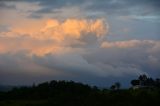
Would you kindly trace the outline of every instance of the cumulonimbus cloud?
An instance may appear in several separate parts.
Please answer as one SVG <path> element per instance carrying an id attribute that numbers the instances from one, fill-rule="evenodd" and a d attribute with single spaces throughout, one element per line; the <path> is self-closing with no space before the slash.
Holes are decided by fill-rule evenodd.
<path id="1" fill-rule="evenodd" d="M 49 53 L 58 52 L 63 50 L 64 52 L 64 48 L 70 51 L 70 47 L 73 46 L 78 45 L 82 45 L 88 43 L 87 36 L 90 36 L 89 39 L 96 38 L 96 40 L 97 40 L 102 37 L 106 34 L 108 30 L 108 26 L 104 20 L 102 19 L 98 19 L 94 20 L 90 19 L 67 19 L 62 21 L 55 19 L 49 19 L 43 24 L 39 24 L 43 26 L 39 27 L 38 25 L 39 30 L 33 28 L 32 30 L 28 31 L 26 27 L 18 27 L 18 25 L 15 29 L 13 26 L 10 31 L 2 32 L 0 34 L 0 42 L 1 40 L 0 44 L 0 53 L 7 53 L 5 52 L 15 53 L 21 51 L 26 51 L 30 53 L 31 54 L 35 54 L 41 56 L 42 56 Z M 17 46 L 21 44 L 21 47 Z M 90 40 L 91 41 L 94 43 L 94 41 Z M 8 41 L 12 40 L 12 42 Z"/>
<path id="2" fill-rule="evenodd" d="M 66 37 L 75 38 L 73 39 L 78 39 L 83 36 L 91 34 L 97 37 L 99 37 L 105 35 L 108 31 L 108 26 L 103 19 L 98 19 L 94 20 L 90 19 L 67 19 L 63 21 L 62 21 L 55 19 L 48 19 L 45 24 L 46 25 L 41 26 L 41 27 L 38 32 L 36 29 L 34 32 L 34 27 L 31 32 L 27 32 L 29 31 L 25 28 L 22 28 L 24 27 L 13 29 L 15 28 L 11 28 L 11 31 L 1 33 L 1 36 L 10 37 L 26 36 L 42 40 L 48 40 L 53 39 L 57 41 L 61 41 L 65 39 Z"/>
<path id="3" fill-rule="evenodd" d="M 107 27 L 105 23 L 102 19 L 93 20 L 79 19 L 68 19 L 62 22 L 59 21 L 55 19 L 51 19 L 47 21 L 45 26 L 41 30 L 41 31 L 43 34 L 37 36 L 33 35 L 33 37 L 45 39 L 53 39 L 57 41 L 63 41 L 66 37 L 75 38 L 73 39 L 78 39 L 83 36 L 90 34 L 95 35 L 97 37 L 98 37 L 102 36 L 107 33 Z"/>

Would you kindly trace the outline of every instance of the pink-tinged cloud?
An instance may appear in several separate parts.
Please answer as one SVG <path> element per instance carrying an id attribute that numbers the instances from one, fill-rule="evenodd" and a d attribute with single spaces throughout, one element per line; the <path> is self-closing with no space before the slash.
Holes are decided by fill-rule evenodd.
<path id="1" fill-rule="evenodd" d="M 106 41 L 101 44 L 101 48 L 129 48 L 141 46 L 146 45 L 155 45 L 159 42 L 157 41 L 158 42 L 151 40 L 129 40 L 125 41 L 120 41 L 110 42 Z"/>

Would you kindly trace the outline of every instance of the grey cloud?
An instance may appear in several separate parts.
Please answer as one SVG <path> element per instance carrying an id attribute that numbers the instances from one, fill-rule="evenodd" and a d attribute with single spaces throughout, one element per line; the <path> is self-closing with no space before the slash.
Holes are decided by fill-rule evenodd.
<path id="1" fill-rule="evenodd" d="M 5 25 L 0 25 L 0 32 L 5 32 L 9 31 L 9 26 Z"/>
<path id="2" fill-rule="evenodd" d="M 119 71 L 120 70 L 124 67 L 123 71 L 124 69 L 128 70 L 128 73 L 130 70 L 129 69 L 135 69 L 140 70 L 145 73 L 148 73 L 149 75 L 158 77 L 160 74 L 160 66 L 159 68 L 160 61 L 160 57 L 156 54 L 160 54 L 159 53 L 160 48 L 156 48 L 157 50 L 157 51 L 153 53 L 148 51 L 152 51 L 153 47 L 154 49 L 156 45 L 144 44 L 146 45 L 141 46 L 137 47 L 139 46 L 129 48 L 121 49 L 116 48 L 98 49 L 95 51 L 89 51 L 92 52 L 90 55 L 84 55 L 85 59 L 89 62 L 87 63 L 93 64 L 100 63 L 105 64 L 111 66 L 115 68 L 114 71 L 117 67 Z M 153 60 L 153 61 L 150 60 L 154 59 Z M 123 72 L 122 70 L 121 72 Z M 131 71 L 132 72 L 133 70 Z M 116 74 L 116 71 L 115 72 Z"/>
<path id="3" fill-rule="evenodd" d="M 57 55 L 52 54 L 48 55 L 47 55 L 41 58 L 42 57 L 37 57 L 35 56 L 34 58 L 35 62 L 45 67 L 52 68 L 50 69 L 55 69 L 61 71 L 65 71 L 63 72 L 69 73 L 74 75 L 75 74 L 79 75 L 80 74 L 89 74 L 94 75 L 100 73 L 101 75 L 101 72 L 99 72 L 99 69 L 93 65 L 92 64 L 88 64 L 86 60 L 84 59 L 83 58 L 81 55 L 73 54 Z"/>
<path id="4" fill-rule="evenodd" d="M 45 0 L 40 0 L 39 3 L 39 5 L 46 7 L 44 6 L 48 7 L 56 9 L 54 8 L 60 8 L 66 6 L 72 6 L 76 5 L 77 6 L 82 4 L 87 0 L 77 0 L 79 1 L 75 0 L 47 0 L 43 1 Z"/>
<path id="5" fill-rule="evenodd" d="M 16 85 L 21 84 L 19 85 L 33 84 L 33 82 L 41 82 L 47 80 L 52 80 L 56 78 L 59 74 L 62 76 L 60 77 L 64 77 L 65 75 L 64 76 L 57 71 L 53 69 L 51 69 L 51 70 L 45 67 L 43 67 L 35 63 L 32 59 L 32 58 L 27 55 L 26 56 L 26 52 L 20 52 L 16 54 L 12 53 L 0 54 L 0 84 L 5 84 Z"/>
<path id="6" fill-rule="evenodd" d="M 90 6 L 89 4 L 87 8 L 93 10 L 97 11 L 96 10 L 104 11 L 108 12 L 109 11 L 118 13 L 116 12 L 120 12 L 120 13 L 124 11 L 126 11 L 130 12 L 130 9 L 134 9 L 143 10 L 142 12 L 145 12 L 145 9 L 148 9 L 144 7 L 151 7 L 151 9 L 157 8 L 156 9 L 160 9 L 158 5 L 160 4 L 159 0 L 139 0 L 141 1 L 137 0 L 119 0 L 121 1 L 117 0 L 110 0 L 102 1 L 94 0 L 95 1 L 90 4 Z M 142 11 L 138 11 L 136 12 L 140 12 Z M 157 11 L 159 10 L 155 10 Z"/>
<path id="7" fill-rule="evenodd" d="M 6 54 L 0 54 L 0 83 L 11 83 L 16 84 L 17 82 L 20 84 L 30 84 L 34 82 L 40 82 L 46 80 L 58 79 L 62 79 L 79 81 L 91 84 L 104 85 L 108 86 L 115 81 L 124 81 L 126 85 L 129 83 L 129 79 L 135 78 L 140 74 L 145 73 L 152 77 L 159 77 L 160 73 L 160 66 L 159 68 L 160 60 L 160 55 L 159 57 L 160 48 L 157 44 L 155 45 L 149 44 L 142 45 L 131 48 L 126 48 L 122 49 L 118 48 L 85 48 L 86 53 L 74 53 L 54 54 L 48 54 L 44 56 L 35 56 L 37 55 L 27 56 L 27 52 L 23 52 L 15 54 L 10 53 Z"/>
<path id="8" fill-rule="evenodd" d="M 74 74 L 73 74 L 73 70 L 69 69 L 69 68 L 62 71 L 65 72 L 65 75 L 62 73 L 58 75 L 56 75 L 53 73 L 51 73 L 55 70 L 51 70 L 48 74 L 42 74 L 38 72 L 42 70 L 38 70 L 32 69 L 32 71 L 37 71 L 37 73 L 36 74 L 27 69 L 29 66 L 30 68 L 31 63 L 33 63 L 33 61 L 34 60 L 30 59 L 24 55 L 18 56 L 12 55 L 11 57 L 11 54 L 0 54 L 0 84 L 17 85 L 31 85 L 34 83 L 40 83 L 45 81 L 56 80 L 72 80 L 98 86 L 104 87 L 108 87 L 115 82 L 118 81 L 122 82 L 122 86 L 124 87 L 128 87 L 129 85 L 129 81 L 127 81 L 137 77 L 135 75 L 131 75 L 120 77 L 110 76 L 106 77 L 102 77 L 88 73 L 84 72 L 80 72 L 82 70 L 78 69 L 75 69 L 74 71 L 79 71 L 79 72 L 74 72 Z M 55 68 L 53 62 L 52 63 L 52 64 L 50 63 L 52 69 Z M 43 69 L 44 72 L 48 71 L 46 70 L 48 69 Z M 26 60 L 29 62 L 24 62 L 24 60 Z M 37 60 L 35 61 L 39 61 L 38 64 L 41 61 Z M 58 72 L 62 70 L 60 70 L 55 71 Z M 21 62 L 17 62 L 21 60 Z M 41 63 L 43 63 L 44 61 Z M 71 73 L 72 71 L 72 75 Z M 47 63 L 48 65 L 48 62 Z"/>
<path id="9" fill-rule="evenodd" d="M 160 1 L 158 0 L 140 0 L 142 1 L 136 0 L 120 0 L 122 1 L 114 0 L 107 0 L 103 1 L 95 0 L 89 1 L 91 0 L 86 1 L 88 0 L 82 0 L 78 1 L 72 0 L 52 0 L 54 1 L 48 0 L 41 0 L 43 1 L 39 1 L 39 5 L 52 9 L 63 8 L 61 7 L 70 6 L 76 6 L 85 7 L 86 10 L 97 11 L 102 11 L 106 12 L 111 13 L 115 12 L 117 14 L 121 14 L 125 13 L 127 14 L 131 12 L 130 10 L 135 9 L 133 8 L 138 9 L 136 12 L 143 12 L 140 14 L 145 14 L 145 11 L 140 11 L 143 10 L 144 10 L 148 8 L 148 7 L 153 11 L 152 12 L 154 11 L 158 12 L 160 8 L 159 9 Z M 150 11 L 148 11 L 150 12 L 152 11 Z"/>
<path id="10" fill-rule="evenodd" d="M 53 13 L 51 14 L 61 13 L 61 11 L 59 10 L 55 10 L 51 8 L 50 8 L 46 7 L 48 8 L 43 8 L 35 11 L 31 11 L 31 14 L 27 17 L 32 18 L 38 18 L 38 19 L 43 17 L 44 14 L 48 14 Z"/>
<path id="11" fill-rule="evenodd" d="M 78 7 L 81 11 L 81 17 L 95 18 L 95 17 L 112 15 L 119 16 L 135 16 L 140 17 L 145 16 L 143 17 L 154 16 L 159 16 L 160 14 L 159 10 L 160 10 L 159 6 L 160 4 L 159 0 L 120 0 L 122 1 L 114 0 L 104 0 L 102 1 L 96 0 L 57 0 L 16 0 L 16 2 L 39 3 L 38 4 L 41 8 L 35 11 L 31 11 L 31 14 L 27 17 L 34 18 L 41 18 L 45 15 L 50 13 L 51 17 L 55 17 L 54 14 L 60 13 L 62 12 L 61 9 L 63 8 Z M 8 0 L 4 3 L 5 0 L 1 0 L 1 7 L 4 7 L 13 8 L 13 5 L 7 5 L 7 1 L 9 2 L 12 1 L 12 2 L 15 0 Z M 63 13 L 62 13 L 59 18 L 64 18 Z M 152 21 L 156 21 L 157 23 L 157 19 Z M 135 18 L 138 19 L 139 21 L 139 18 Z M 131 18 L 134 19 L 134 18 L 135 17 Z M 52 13 L 53 15 L 51 15 Z M 66 15 L 65 13 L 64 15 Z"/>
<path id="12" fill-rule="evenodd" d="M 132 15 L 139 17 L 139 16 L 142 17 L 142 16 L 146 17 L 151 16 L 155 16 L 155 17 L 160 15 L 160 11 L 159 13 L 160 8 L 159 5 L 160 5 L 160 1 L 158 0 L 102 0 L 104 1 L 96 0 L 77 0 L 79 1 L 73 0 L 34 0 L 30 0 L 27 2 L 37 2 L 42 8 L 36 11 L 33 11 L 33 12 L 30 17 L 35 18 L 43 17 L 43 15 L 50 13 L 61 13 L 60 9 L 63 8 L 74 7 L 78 7 L 81 9 L 83 17 L 91 17 L 106 16 L 110 15 L 121 16 L 134 16 Z M 131 18 L 134 19 L 134 18 L 135 17 Z M 158 21 L 156 20 L 155 20 L 156 22 Z M 136 19 L 138 19 L 137 17 Z M 62 19 L 62 16 L 61 17 Z"/>
<path id="13" fill-rule="evenodd" d="M 16 9 L 16 6 L 14 5 L 10 5 L 5 2 L 0 1 L 0 9 Z"/>

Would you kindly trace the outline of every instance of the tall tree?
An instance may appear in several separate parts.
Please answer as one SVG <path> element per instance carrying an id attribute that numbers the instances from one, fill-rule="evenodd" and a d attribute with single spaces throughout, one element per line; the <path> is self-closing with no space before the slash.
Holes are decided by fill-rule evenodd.
<path id="1" fill-rule="evenodd" d="M 117 82 L 115 83 L 116 89 L 120 89 L 121 85 L 119 82 Z"/>

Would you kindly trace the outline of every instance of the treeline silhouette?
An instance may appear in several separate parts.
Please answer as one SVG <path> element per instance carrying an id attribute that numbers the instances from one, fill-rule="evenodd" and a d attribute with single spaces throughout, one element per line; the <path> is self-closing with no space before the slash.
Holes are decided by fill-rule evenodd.
<path id="1" fill-rule="evenodd" d="M 142 88 L 160 88 L 160 79 L 158 78 L 154 80 L 153 78 L 148 77 L 144 74 L 145 75 L 140 75 L 138 79 L 135 79 L 131 81 L 131 84 L 134 86 L 132 87 L 137 86 L 138 86 Z"/>
<path id="2" fill-rule="evenodd" d="M 29 87 L 25 87 L 15 88 L 10 91 L 6 92 L 0 92 L 0 106 L 135 106 L 160 105 L 160 84 L 159 80 L 154 80 L 152 79 L 154 84 L 142 84 L 149 78 L 143 75 L 137 79 L 130 81 L 134 88 L 134 86 L 139 85 L 139 88 L 133 89 L 132 88 L 128 89 L 120 89 L 120 84 L 121 83 L 117 82 L 111 86 L 111 89 L 99 89 L 98 87 L 94 86 L 93 87 L 84 84 L 71 81 L 56 81 L 54 80 L 49 82 L 45 82 L 37 85 L 33 84 L 33 86 Z M 140 83 L 136 83 L 134 82 L 139 82 Z"/>

